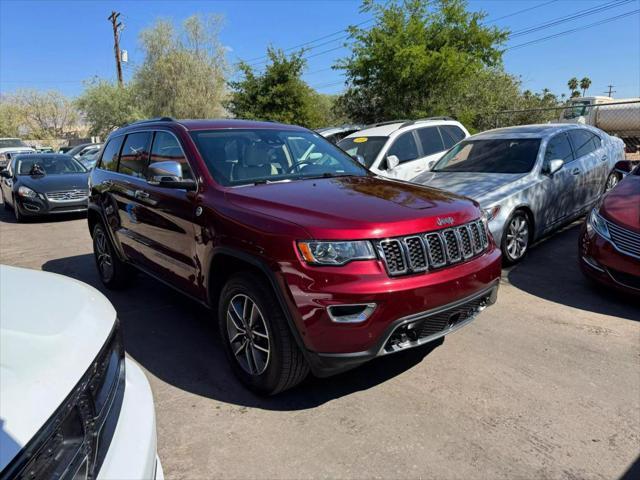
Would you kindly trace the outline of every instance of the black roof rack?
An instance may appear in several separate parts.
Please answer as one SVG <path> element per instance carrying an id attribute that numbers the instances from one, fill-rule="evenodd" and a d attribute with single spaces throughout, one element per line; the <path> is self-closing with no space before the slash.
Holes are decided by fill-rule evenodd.
<path id="1" fill-rule="evenodd" d="M 455 120 L 454 118 L 447 116 L 436 116 L 432 117 L 429 117 L 417 119 L 415 120 L 407 121 L 400 126 L 399 128 L 403 128 L 417 123 L 425 121 L 438 120 Z"/>
<path id="2" fill-rule="evenodd" d="M 390 120 L 386 121 L 378 122 L 364 126 L 363 129 L 371 128 L 398 123 L 410 122 L 406 119 L 398 119 L 396 120 Z"/>
<path id="3" fill-rule="evenodd" d="M 147 123 L 160 122 L 162 121 L 167 122 L 173 122 L 176 120 L 171 117 L 165 116 L 163 117 L 159 117 L 141 120 L 132 122 L 125 125 L 125 126 L 129 126 L 143 124 Z"/>

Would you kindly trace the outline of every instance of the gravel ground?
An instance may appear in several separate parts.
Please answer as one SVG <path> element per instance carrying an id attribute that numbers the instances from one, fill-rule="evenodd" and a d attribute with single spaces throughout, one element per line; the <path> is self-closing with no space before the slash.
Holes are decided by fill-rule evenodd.
<path id="1" fill-rule="evenodd" d="M 498 302 L 469 326 L 447 338 L 442 345 L 384 358 L 342 375 L 324 380 L 309 379 L 301 387 L 274 398 L 259 398 L 245 391 L 233 378 L 223 356 L 209 312 L 157 282 L 140 275 L 126 292 L 105 292 L 120 314 L 128 354 L 145 369 L 155 395 L 159 453 L 168 479 L 233 478 L 392 478 L 485 479 L 544 478 L 591 479 L 640 478 L 640 304 L 587 284 L 576 265 L 577 223 L 536 246 L 522 265 L 504 272 Z M 72 276 L 100 288 L 91 253 L 91 243 L 84 218 L 14 224 L 10 213 L 0 212 L 0 262 Z"/>

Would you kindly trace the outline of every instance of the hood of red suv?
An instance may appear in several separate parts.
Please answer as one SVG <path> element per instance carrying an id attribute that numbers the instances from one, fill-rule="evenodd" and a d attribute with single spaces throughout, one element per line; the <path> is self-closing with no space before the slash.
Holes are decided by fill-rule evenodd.
<path id="1" fill-rule="evenodd" d="M 323 179 L 313 179 L 235 188 L 227 192 L 228 199 L 238 206 L 295 223 L 306 229 L 314 239 L 338 239 L 383 238 L 436 230 L 478 219 L 481 213 L 475 202 L 463 197 L 436 189 L 372 176 L 362 177 L 342 177 Z"/>
<path id="2" fill-rule="evenodd" d="M 600 213 L 609 220 L 618 225 L 633 231 L 640 233 L 640 175 L 633 174 L 626 177 L 612 190 L 604 197 L 602 204 L 600 208 Z"/>

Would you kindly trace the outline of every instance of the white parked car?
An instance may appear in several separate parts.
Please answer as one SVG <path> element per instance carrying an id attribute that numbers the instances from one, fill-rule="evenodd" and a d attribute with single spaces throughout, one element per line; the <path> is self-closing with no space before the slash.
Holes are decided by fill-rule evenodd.
<path id="1" fill-rule="evenodd" d="M 0 169 L 3 169 L 7 166 L 13 155 L 28 153 L 36 153 L 35 149 L 27 145 L 18 138 L 0 138 Z"/>
<path id="2" fill-rule="evenodd" d="M 156 453 L 156 430 L 153 400 L 149 384 L 142 370 L 129 359 L 125 359 L 115 310 L 106 298 L 94 288 L 75 280 L 54 274 L 0 265 L 0 478 L 37 479 L 163 479 L 163 471 Z"/>
<path id="3" fill-rule="evenodd" d="M 469 133 L 462 124 L 448 117 L 433 117 L 410 121 L 399 120 L 374 124 L 342 139 L 337 145 L 351 156 L 357 159 L 373 172 L 386 177 L 408 181 L 423 172 L 429 170 L 446 151 L 461 140 L 469 136 Z"/>

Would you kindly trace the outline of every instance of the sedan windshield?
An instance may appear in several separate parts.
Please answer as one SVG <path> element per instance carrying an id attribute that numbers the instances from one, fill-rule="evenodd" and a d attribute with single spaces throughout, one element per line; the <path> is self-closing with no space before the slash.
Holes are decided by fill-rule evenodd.
<path id="1" fill-rule="evenodd" d="M 220 185 L 231 186 L 323 177 L 346 176 L 364 176 L 368 171 L 339 149 L 315 133 L 300 131 L 263 129 L 255 130 L 234 130 L 193 131 L 192 136 L 213 177 Z"/>
<path id="2" fill-rule="evenodd" d="M 16 171 L 18 175 L 47 175 L 83 173 L 87 171 L 83 165 L 68 155 L 60 155 L 42 156 L 33 154 L 26 156 L 21 156 L 16 159 Z"/>
<path id="3" fill-rule="evenodd" d="M 0 148 L 7 148 L 24 147 L 28 147 L 28 145 L 27 145 L 19 139 L 14 139 L 8 138 L 10 139 L 0 139 Z"/>
<path id="4" fill-rule="evenodd" d="M 338 146 L 349 155 L 353 157 L 357 155 L 364 157 L 364 163 L 368 169 L 372 166 L 380 151 L 387 141 L 389 137 L 378 136 L 376 137 L 356 137 L 346 138 L 337 143 Z"/>
<path id="5" fill-rule="evenodd" d="M 469 140 L 459 143 L 446 153 L 434 167 L 431 171 L 438 172 L 470 172 L 515 174 L 530 172 L 534 167 L 540 145 L 540 139 L 516 139 L 487 139 Z"/>

